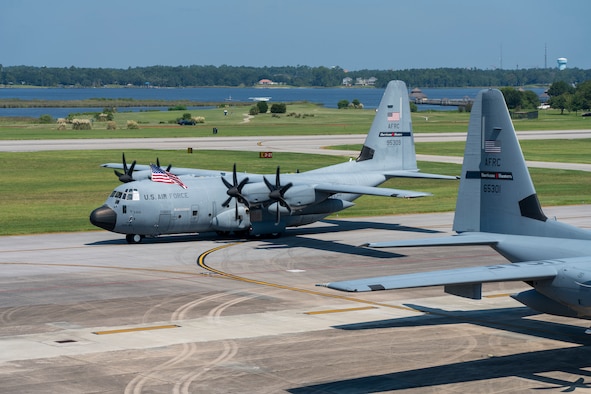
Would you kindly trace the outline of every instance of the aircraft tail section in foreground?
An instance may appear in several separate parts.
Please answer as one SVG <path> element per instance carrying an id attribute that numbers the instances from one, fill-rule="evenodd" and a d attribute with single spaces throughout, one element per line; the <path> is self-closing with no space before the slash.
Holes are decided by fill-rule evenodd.
<path id="1" fill-rule="evenodd" d="M 327 283 L 322 285 L 337 290 L 357 292 L 443 285 L 446 293 L 476 299 L 481 297 L 482 283 L 508 281 L 524 281 L 533 288 L 511 296 L 516 300 L 540 312 L 556 315 L 591 319 L 591 231 L 548 219 L 541 208 L 501 91 L 489 89 L 480 92 L 472 109 L 467 139 L 453 228 L 459 234 L 445 237 L 374 243 L 364 245 L 373 248 L 477 245 L 489 245 L 512 263 L 486 266 L 378 277 Z"/>
<path id="2" fill-rule="evenodd" d="M 547 219 L 542 210 L 510 118 L 502 93 L 493 89 L 480 92 L 480 99 L 476 100 L 472 109 L 467 138 L 464 159 L 453 227 L 456 232 L 488 232 L 532 235 Z"/>
<path id="3" fill-rule="evenodd" d="M 548 219 L 542 209 L 502 94 L 499 90 L 490 89 L 481 91 L 472 109 L 467 138 L 461 178 L 456 206 L 453 228 L 457 233 L 472 232 L 479 232 L 535 236 L 589 238 L 588 232 Z"/>

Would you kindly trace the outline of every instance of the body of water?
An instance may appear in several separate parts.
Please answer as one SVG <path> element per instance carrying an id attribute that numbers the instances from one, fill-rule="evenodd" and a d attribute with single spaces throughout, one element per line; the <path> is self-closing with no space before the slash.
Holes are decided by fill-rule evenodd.
<path id="1" fill-rule="evenodd" d="M 298 101 L 307 101 L 323 105 L 329 108 L 335 108 L 340 100 L 359 100 L 368 109 L 378 108 L 384 89 L 372 88 L 0 88 L 0 99 L 43 100 L 82 100 L 96 98 L 116 99 L 153 100 L 187 100 L 201 102 L 243 102 L 251 100 L 255 97 L 270 97 L 269 103 L 277 102 L 286 103 Z M 101 108 L 0 108 L 0 116 L 13 116 L 32 117 L 36 118 L 44 114 L 48 114 L 55 118 L 64 117 L 71 113 L 88 112 L 97 112 Z M 434 89 L 426 88 L 421 90 L 430 99 L 462 99 L 466 97 L 474 99 L 481 88 L 442 88 Z M 419 105 L 419 111 L 436 110 L 457 110 L 457 107 Z M 120 111 L 137 111 L 154 109 L 161 110 L 167 110 L 163 107 L 130 107 L 120 109 Z M 544 88 L 532 89 L 538 96 L 544 92 Z"/>

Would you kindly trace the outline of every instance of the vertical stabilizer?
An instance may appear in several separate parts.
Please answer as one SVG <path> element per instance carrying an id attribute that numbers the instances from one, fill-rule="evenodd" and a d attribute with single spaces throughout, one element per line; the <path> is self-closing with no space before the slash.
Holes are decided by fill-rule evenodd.
<path id="1" fill-rule="evenodd" d="M 541 235 L 540 231 L 547 219 L 542 211 L 502 94 L 499 90 L 490 89 L 481 91 L 478 95 L 472 109 L 466 143 L 465 153 L 454 221 L 454 230 L 458 232 L 474 231 L 529 235 Z"/>
<path id="2" fill-rule="evenodd" d="M 387 86 L 377 110 L 376 115 L 359 156 L 356 162 L 367 164 L 373 169 L 382 170 L 394 169 L 399 170 L 409 170 L 413 171 L 417 169 L 410 108 L 407 87 L 403 81 L 390 81 Z"/>

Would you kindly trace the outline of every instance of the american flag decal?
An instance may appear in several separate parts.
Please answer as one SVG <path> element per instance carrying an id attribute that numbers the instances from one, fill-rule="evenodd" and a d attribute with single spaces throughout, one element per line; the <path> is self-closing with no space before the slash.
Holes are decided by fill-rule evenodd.
<path id="1" fill-rule="evenodd" d="M 150 165 L 151 173 L 151 177 L 152 181 L 157 182 L 169 184 L 176 184 L 180 186 L 185 189 L 188 187 L 181 181 L 179 177 L 169 172 L 164 170 L 153 164 Z"/>
<path id="2" fill-rule="evenodd" d="M 501 142 L 496 140 L 486 140 L 485 143 L 485 152 L 488 153 L 501 153 Z"/>
<path id="3" fill-rule="evenodd" d="M 388 112 L 387 115 L 387 120 L 392 122 L 393 121 L 400 121 L 400 113 L 398 112 Z"/>

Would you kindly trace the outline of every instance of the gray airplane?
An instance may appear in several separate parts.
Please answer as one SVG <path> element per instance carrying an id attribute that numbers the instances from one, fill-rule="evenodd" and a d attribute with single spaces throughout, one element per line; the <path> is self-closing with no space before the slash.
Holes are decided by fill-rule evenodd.
<path id="1" fill-rule="evenodd" d="M 457 235 L 447 237 L 377 243 L 370 243 L 364 246 L 376 248 L 427 246 L 489 245 L 513 264 L 466 268 L 335 282 L 321 285 L 334 289 L 353 292 L 385 290 L 431 286 L 444 286 L 445 293 L 480 300 L 482 283 L 508 281 L 524 281 L 533 288 L 511 296 L 515 299 L 535 310 L 553 315 L 591 319 L 591 232 L 549 218 L 543 213 L 501 92 L 497 90 L 482 90 L 472 107 L 453 228 Z"/>
<path id="2" fill-rule="evenodd" d="M 410 198 L 430 195 L 428 193 L 377 187 L 388 179 L 394 177 L 453 179 L 458 177 L 421 173 L 417 169 L 408 93 L 405 83 L 401 81 L 391 81 L 386 88 L 370 130 L 357 160 L 296 174 L 280 174 L 279 166 L 275 175 L 237 173 L 235 164 L 232 173 L 186 168 L 161 168 L 159 164 L 138 165 L 134 162 L 128 167 L 124 156 L 123 163 L 109 163 L 102 166 L 124 170 L 114 172 L 124 184 L 114 189 L 104 204 L 90 214 L 91 224 L 110 231 L 125 234 L 128 243 L 137 243 L 147 236 L 152 237 L 164 234 L 216 232 L 223 234 L 235 233 L 241 235 L 279 235 L 288 227 L 308 224 L 322 219 L 330 214 L 354 205 L 352 201 L 364 194 L 382 196 Z"/>

